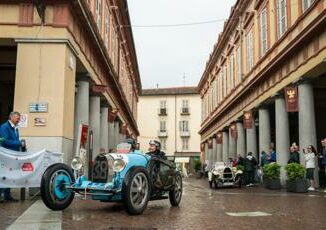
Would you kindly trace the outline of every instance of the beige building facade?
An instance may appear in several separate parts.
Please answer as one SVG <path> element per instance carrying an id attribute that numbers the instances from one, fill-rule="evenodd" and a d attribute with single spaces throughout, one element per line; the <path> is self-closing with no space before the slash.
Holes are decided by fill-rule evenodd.
<path id="1" fill-rule="evenodd" d="M 147 152 L 148 148 L 148 144 L 150 140 L 159 140 L 162 145 L 162 150 L 168 155 L 176 157 L 176 162 L 183 163 L 184 165 L 189 164 L 194 157 L 200 157 L 200 135 L 197 133 L 200 128 L 200 119 L 201 115 L 200 98 L 196 87 L 181 87 L 179 88 L 168 88 L 146 89 L 142 90 L 142 95 L 140 96 L 138 108 L 138 123 L 140 134 L 138 139 L 142 151 Z M 187 166 L 191 170 L 191 166 Z"/>
<path id="2" fill-rule="evenodd" d="M 79 127 L 83 124 L 88 126 L 88 133 L 92 139 L 88 138 L 89 153 L 93 153 L 93 157 L 100 152 L 107 152 L 128 135 L 136 138 L 139 134 L 136 122 L 138 97 L 141 89 L 141 85 L 131 27 L 125 26 L 130 24 L 127 1 L 113 1 L 95 0 L 81 1 L 77 0 L 69 1 L 62 1 L 50 0 L 48 1 L 0 1 L 0 121 L 4 122 L 8 117 L 9 112 L 13 110 L 19 111 L 27 120 L 20 129 L 21 137 L 27 140 L 28 150 L 35 150 L 44 148 L 65 153 L 64 161 L 69 162 L 75 154 Z"/>
<path id="3" fill-rule="evenodd" d="M 284 184 L 285 178 L 284 168 L 289 158 L 289 147 L 295 141 L 301 149 L 311 145 L 320 148 L 320 139 L 326 136 L 326 123 L 323 115 L 326 111 L 325 89 L 326 85 L 326 0 L 238 0 L 232 10 L 229 18 L 225 23 L 223 32 L 219 36 L 213 51 L 210 56 L 198 87 L 202 98 L 201 146 L 203 159 L 213 162 L 219 160 L 226 160 L 230 157 L 234 158 L 239 154 L 243 156 L 251 151 L 257 159 L 262 151 L 269 152 L 271 147 L 275 147 L 277 154 L 277 161 L 282 167 L 282 180 Z M 304 165 L 304 156 L 301 151 L 300 161 Z"/>

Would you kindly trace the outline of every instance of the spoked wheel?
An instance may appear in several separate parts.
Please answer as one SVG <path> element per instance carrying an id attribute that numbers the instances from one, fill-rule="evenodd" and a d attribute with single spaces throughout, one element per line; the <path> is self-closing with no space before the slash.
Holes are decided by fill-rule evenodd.
<path id="1" fill-rule="evenodd" d="M 129 214 L 136 215 L 140 214 L 144 211 L 147 206 L 148 201 L 150 196 L 150 188 L 148 176 L 145 170 L 140 168 L 137 168 L 130 173 L 128 181 L 126 185 L 124 185 L 124 190 L 123 192 L 125 208 Z"/>
<path id="2" fill-rule="evenodd" d="M 180 174 L 178 173 L 176 176 L 176 184 L 174 190 L 170 191 L 169 193 L 169 197 L 171 205 L 177 207 L 175 206 L 179 206 L 179 204 L 181 201 L 183 188 L 182 185 L 182 178 Z"/>
<path id="3" fill-rule="evenodd" d="M 75 180 L 73 174 L 71 170 L 67 165 L 60 163 L 51 166 L 45 171 L 42 177 L 41 184 L 41 196 L 44 203 L 48 208 L 55 211 L 62 210 L 66 208 L 70 205 L 74 198 L 74 192 L 66 188 L 67 185 L 73 184 Z"/>

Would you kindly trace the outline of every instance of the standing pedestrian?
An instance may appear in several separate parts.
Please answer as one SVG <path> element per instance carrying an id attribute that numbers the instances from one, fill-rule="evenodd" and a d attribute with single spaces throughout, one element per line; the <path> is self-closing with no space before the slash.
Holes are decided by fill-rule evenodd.
<path id="1" fill-rule="evenodd" d="M 260 161 L 260 167 L 262 167 L 267 164 L 268 164 L 267 155 L 268 154 L 264 151 L 261 152 Z"/>
<path id="2" fill-rule="evenodd" d="M 252 156 L 252 152 L 249 152 L 244 160 L 244 166 L 245 176 L 245 180 L 246 186 L 253 186 L 254 184 L 255 171 L 256 169 L 257 163 L 256 159 Z"/>
<path id="3" fill-rule="evenodd" d="M 300 164 L 300 159 L 299 152 L 298 152 L 296 147 L 292 145 L 290 148 L 290 157 L 288 161 L 288 164 L 292 163 L 296 163 Z"/>
<path id="4" fill-rule="evenodd" d="M 319 157 L 320 157 L 320 169 L 323 170 L 323 177 L 321 177 L 325 180 L 323 181 L 324 183 L 325 188 L 324 192 L 326 192 L 326 138 L 325 138 L 321 140 L 322 149 L 321 153 Z"/>
<path id="5" fill-rule="evenodd" d="M 315 148 L 311 145 L 309 145 L 306 151 L 304 148 L 303 151 L 305 156 L 306 172 L 306 177 L 309 181 L 310 183 L 310 187 L 307 189 L 310 191 L 314 191 L 315 189 L 314 178 L 315 162 L 316 152 Z"/>
<path id="6" fill-rule="evenodd" d="M 277 157 L 276 152 L 273 146 L 272 148 L 271 146 L 270 151 L 267 157 L 268 164 L 269 163 L 275 163 L 277 161 Z"/>
<path id="7" fill-rule="evenodd" d="M 2 138 L 2 142 L 1 145 L 5 148 L 15 151 L 20 151 L 22 146 L 22 142 L 19 139 L 19 132 L 17 126 L 20 120 L 20 113 L 18 112 L 11 112 L 9 116 L 9 119 L 5 123 L 1 125 L 0 130 L 0 137 Z M 10 188 L 1 188 L 0 191 L 0 200 L 4 201 L 8 201 L 15 202 L 18 201 L 12 197 Z M 1 199 L 3 193 L 4 197 L 2 198 Z"/>

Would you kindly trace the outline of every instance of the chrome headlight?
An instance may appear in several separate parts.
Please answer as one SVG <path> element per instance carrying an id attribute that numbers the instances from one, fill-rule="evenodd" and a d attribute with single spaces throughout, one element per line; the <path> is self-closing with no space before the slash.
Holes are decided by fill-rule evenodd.
<path id="1" fill-rule="evenodd" d="M 114 161 L 113 164 L 113 171 L 117 172 L 121 172 L 125 167 L 126 165 L 125 161 L 121 159 L 118 159 Z"/>
<path id="2" fill-rule="evenodd" d="M 72 169 L 77 171 L 81 169 L 83 166 L 83 162 L 81 158 L 77 156 L 75 157 L 74 157 L 71 163 L 71 167 Z"/>

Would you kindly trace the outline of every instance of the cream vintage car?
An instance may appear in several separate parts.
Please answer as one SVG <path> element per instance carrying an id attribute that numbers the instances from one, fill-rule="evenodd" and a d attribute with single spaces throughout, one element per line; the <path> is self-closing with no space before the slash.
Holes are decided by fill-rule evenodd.
<path id="1" fill-rule="evenodd" d="M 239 170 L 235 167 L 228 166 L 223 162 L 216 162 L 212 168 L 208 173 L 208 179 L 210 188 L 213 188 L 213 184 L 216 188 L 231 186 L 229 187 L 237 187 L 241 188 L 242 183 L 243 171 Z"/>

